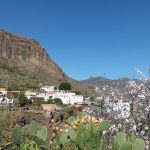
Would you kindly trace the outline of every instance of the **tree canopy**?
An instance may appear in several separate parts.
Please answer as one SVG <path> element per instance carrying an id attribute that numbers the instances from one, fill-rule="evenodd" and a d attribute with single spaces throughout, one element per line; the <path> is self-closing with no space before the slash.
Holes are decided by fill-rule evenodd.
<path id="1" fill-rule="evenodd" d="M 59 85 L 59 90 L 71 90 L 71 84 L 67 82 L 64 82 Z"/>

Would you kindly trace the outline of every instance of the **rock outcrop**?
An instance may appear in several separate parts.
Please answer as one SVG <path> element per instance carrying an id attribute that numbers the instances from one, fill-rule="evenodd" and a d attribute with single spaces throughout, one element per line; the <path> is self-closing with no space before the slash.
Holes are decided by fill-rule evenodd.
<path id="1" fill-rule="evenodd" d="M 0 30 L 0 85 L 4 82 L 10 82 L 10 84 L 17 82 L 21 82 L 22 85 L 29 85 L 42 83 L 43 84 L 54 82 L 58 82 L 67 80 L 67 77 L 60 67 L 51 59 L 43 47 L 36 41 L 32 39 L 28 39 L 28 38 L 10 33 L 4 30 Z"/>

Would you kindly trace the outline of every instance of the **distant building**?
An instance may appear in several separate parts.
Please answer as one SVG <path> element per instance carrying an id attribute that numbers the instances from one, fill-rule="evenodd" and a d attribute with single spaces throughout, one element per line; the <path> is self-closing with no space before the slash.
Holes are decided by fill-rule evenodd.
<path id="1" fill-rule="evenodd" d="M 12 104 L 13 103 L 13 99 L 10 99 L 5 96 L 1 95 L 0 96 L 0 104 Z"/>
<path id="2" fill-rule="evenodd" d="M 60 98 L 62 100 L 63 104 L 70 104 L 74 105 L 75 104 L 83 104 L 84 103 L 84 99 L 82 95 L 77 95 L 74 93 L 62 93 L 58 92 L 60 93 L 56 93 L 55 97 L 58 98 Z"/>
<path id="3" fill-rule="evenodd" d="M 27 99 L 31 99 L 31 97 L 35 97 L 36 96 L 36 92 L 28 90 L 26 91 L 24 92 L 26 93 L 24 93 L 27 98 Z"/>
<path id="4" fill-rule="evenodd" d="M 76 93 L 66 91 L 60 90 L 62 91 L 56 90 L 54 86 L 44 86 L 42 87 L 40 92 L 28 91 L 25 92 L 25 96 L 29 99 L 42 99 L 46 101 L 51 97 L 53 99 L 54 99 L 58 98 L 62 100 L 63 104 L 72 104 L 70 105 L 78 104 L 82 104 L 84 103 L 84 99 L 82 95 L 76 95 Z"/>
<path id="5" fill-rule="evenodd" d="M 47 92 L 50 92 L 55 91 L 55 86 L 43 86 L 41 89 Z"/>
<path id="6" fill-rule="evenodd" d="M 7 95 L 7 90 L 4 88 L 0 88 L 0 93 L 4 95 Z"/>

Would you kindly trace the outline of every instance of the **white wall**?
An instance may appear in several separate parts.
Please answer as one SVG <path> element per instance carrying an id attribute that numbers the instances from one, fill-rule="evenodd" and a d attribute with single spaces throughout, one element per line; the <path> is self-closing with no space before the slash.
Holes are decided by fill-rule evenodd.
<path id="1" fill-rule="evenodd" d="M 83 104 L 84 103 L 84 99 L 82 95 L 75 95 L 75 93 L 67 93 L 61 94 L 63 93 L 57 93 L 57 96 L 56 97 L 61 99 L 64 105 L 65 104 L 72 104 L 72 105 L 77 103 L 78 104 Z"/>
<path id="2" fill-rule="evenodd" d="M 5 96 L 3 100 L 3 97 L 0 97 L 0 103 L 3 104 L 9 104 L 13 103 L 13 99 L 9 99 L 6 97 Z"/>
<path id="3" fill-rule="evenodd" d="M 56 87 L 53 86 L 45 86 L 41 88 L 43 90 L 47 92 L 50 92 L 56 90 L 54 88 Z"/>

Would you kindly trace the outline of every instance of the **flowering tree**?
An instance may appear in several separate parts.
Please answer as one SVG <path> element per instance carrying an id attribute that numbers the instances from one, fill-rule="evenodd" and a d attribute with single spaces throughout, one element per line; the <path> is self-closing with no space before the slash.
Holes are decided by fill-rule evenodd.
<path id="1" fill-rule="evenodd" d="M 147 113 L 147 119 L 149 119 L 150 120 L 150 66 L 149 68 L 149 76 L 147 77 L 145 77 L 145 76 L 142 71 L 141 71 L 137 68 L 135 68 L 136 72 L 139 73 L 140 77 L 143 81 L 143 87 L 142 90 L 143 88 L 142 93 L 144 95 L 145 99 L 144 98 L 145 102 L 145 107 L 146 105 L 145 110 L 146 112 L 144 113 Z"/>
<path id="2" fill-rule="evenodd" d="M 126 87 L 127 87 L 128 91 L 129 94 L 131 99 L 130 106 L 130 111 L 132 118 L 134 114 L 134 104 L 137 99 L 139 94 L 142 90 L 144 85 L 143 84 L 139 85 L 136 84 L 135 81 L 129 81 Z"/>

